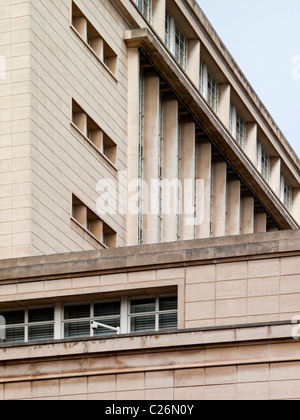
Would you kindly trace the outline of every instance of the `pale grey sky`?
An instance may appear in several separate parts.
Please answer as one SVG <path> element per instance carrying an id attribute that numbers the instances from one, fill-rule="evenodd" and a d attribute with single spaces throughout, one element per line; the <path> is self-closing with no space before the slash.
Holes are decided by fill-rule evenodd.
<path id="1" fill-rule="evenodd" d="M 300 157 L 300 0 L 197 0 L 200 6 L 235 59 L 291 145 Z"/>

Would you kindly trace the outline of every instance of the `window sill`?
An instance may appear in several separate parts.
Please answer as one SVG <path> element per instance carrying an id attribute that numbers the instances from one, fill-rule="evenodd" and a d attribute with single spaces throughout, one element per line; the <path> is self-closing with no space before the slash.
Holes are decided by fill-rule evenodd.
<path id="1" fill-rule="evenodd" d="M 73 25 L 70 25 L 70 27 L 73 31 L 80 39 L 84 44 L 91 52 L 98 61 L 112 77 L 116 82 L 118 82 L 118 78 L 117 77 L 109 68 L 99 57 L 91 47 L 83 38 Z M 117 70 L 116 71 L 117 73 Z"/>
<path id="2" fill-rule="evenodd" d="M 94 240 L 99 244 L 101 245 L 103 249 L 109 249 L 108 246 L 103 243 L 87 229 L 82 225 L 73 217 L 71 215 L 70 220 L 71 218 L 71 222 L 75 223 L 80 229 L 84 231 L 84 233 L 88 234 L 90 238 L 91 237 Z"/>
<path id="3" fill-rule="evenodd" d="M 119 171 L 118 170 L 115 164 L 105 155 L 101 152 L 87 136 L 71 121 L 70 120 L 70 125 L 89 143 L 97 152 L 115 171 Z"/>

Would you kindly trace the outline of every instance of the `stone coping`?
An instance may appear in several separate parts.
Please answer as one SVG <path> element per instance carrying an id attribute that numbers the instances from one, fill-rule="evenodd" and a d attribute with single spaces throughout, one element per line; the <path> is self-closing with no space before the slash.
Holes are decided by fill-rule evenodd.
<path id="1" fill-rule="evenodd" d="M 0 284 L 15 282 L 33 280 L 100 275 L 127 272 L 191 266 L 223 262 L 231 262 L 243 260 L 274 258 L 281 256 L 289 256 L 300 255 L 300 230 L 278 232 L 196 240 L 162 244 L 127 247 L 105 250 L 87 251 L 76 253 L 60 254 L 5 260 L 0 261 Z"/>
<path id="2" fill-rule="evenodd" d="M 82 338 L 30 343 L 6 345 L 0 345 L 0 367 L 3 362 L 22 360 L 84 356 L 101 355 L 105 356 L 125 352 L 133 352 L 146 353 L 160 350 L 164 351 L 191 350 L 196 347 L 198 350 L 207 346 L 225 346 L 232 345 L 236 346 L 240 344 L 251 343 L 265 342 L 277 340 L 282 341 L 291 341 L 299 342 L 292 337 L 294 325 L 291 321 L 281 321 L 279 322 L 273 322 L 253 324 L 223 326 L 181 330 L 162 332 L 131 334 L 120 336 L 110 336 L 94 338 Z M 295 354 L 295 358 L 299 357 Z"/>

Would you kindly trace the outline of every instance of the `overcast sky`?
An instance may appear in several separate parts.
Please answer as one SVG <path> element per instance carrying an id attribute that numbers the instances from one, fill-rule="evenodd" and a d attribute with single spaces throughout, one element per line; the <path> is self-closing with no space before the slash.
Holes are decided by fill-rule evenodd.
<path id="1" fill-rule="evenodd" d="M 198 0 L 199 4 L 219 35 L 269 111 L 277 124 L 299 156 L 300 156 L 300 0 Z"/>

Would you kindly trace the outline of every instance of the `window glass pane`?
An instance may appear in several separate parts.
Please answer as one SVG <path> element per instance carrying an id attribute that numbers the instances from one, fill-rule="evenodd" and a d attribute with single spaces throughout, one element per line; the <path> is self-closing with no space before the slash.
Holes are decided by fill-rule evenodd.
<path id="1" fill-rule="evenodd" d="M 82 305 L 66 306 L 64 309 L 64 319 L 67 320 L 73 319 L 90 318 L 90 305 L 88 304 L 84 304 L 86 305 Z"/>
<path id="2" fill-rule="evenodd" d="M 215 112 L 217 111 L 218 101 L 218 85 L 211 75 L 208 72 L 208 103 Z"/>
<path id="3" fill-rule="evenodd" d="M 133 332 L 146 331 L 155 331 L 155 315 L 151 316 L 132 317 L 131 320 L 131 331 Z"/>
<path id="4" fill-rule="evenodd" d="M 84 321 L 80 322 L 71 322 L 65 323 L 64 328 L 64 337 L 66 338 L 79 337 L 89 337 L 90 335 L 90 321 Z"/>
<path id="5" fill-rule="evenodd" d="M 177 61 L 184 69 L 186 68 L 187 48 L 187 41 L 184 35 L 181 31 L 177 25 L 175 25 L 175 57 Z"/>
<path id="6" fill-rule="evenodd" d="M 6 329 L 4 342 L 7 343 L 24 342 L 25 340 L 25 327 L 13 327 L 7 326 Z"/>
<path id="7" fill-rule="evenodd" d="M 246 125 L 242 118 L 241 118 L 239 114 L 237 114 L 236 117 L 236 141 L 243 151 L 244 150 L 246 145 Z"/>
<path id="8" fill-rule="evenodd" d="M 80 305 L 68 306 L 64 308 L 64 316 L 65 320 L 69 320 L 78 319 L 79 321 L 64 322 L 64 337 L 68 338 L 75 337 L 83 337 L 90 336 L 90 320 L 86 321 L 80 319 L 90 318 L 90 307 L 89 303 L 84 305 Z"/>
<path id="9" fill-rule="evenodd" d="M 50 321 L 54 321 L 54 308 L 52 307 L 48 308 L 44 308 L 30 309 L 28 312 L 28 317 L 29 323 L 42 322 Z"/>
<path id="10" fill-rule="evenodd" d="M 177 313 L 173 313 L 169 314 L 163 314 L 159 315 L 159 328 L 160 330 L 171 329 L 177 329 Z"/>
<path id="11" fill-rule="evenodd" d="M 170 38 L 171 22 L 171 18 L 169 14 L 166 14 L 165 21 L 165 44 L 169 49 L 170 47 Z"/>
<path id="12" fill-rule="evenodd" d="M 144 313 L 150 312 L 154 312 L 155 310 L 155 298 L 147 298 L 145 299 L 135 299 L 131 300 L 131 314 Z"/>
<path id="13" fill-rule="evenodd" d="M 115 328 L 120 327 L 120 317 L 116 318 L 102 320 L 96 319 L 94 320 L 104 324 Z M 110 330 L 106 328 L 99 327 L 98 329 L 94 331 L 94 334 L 95 336 L 108 335 L 116 334 L 117 333 L 112 330 Z"/>
<path id="14" fill-rule="evenodd" d="M 177 296 L 172 296 L 170 297 L 160 297 L 159 300 L 159 311 L 164 311 L 177 310 L 178 305 L 177 302 Z"/>
<path id="15" fill-rule="evenodd" d="M 54 307 L 49 308 L 44 308 L 30 309 L 28 312 L 28 322 L 33 324 L 34 323 L 41 323 L 52 322 L 44 325 L 33 325 L 28 327 L 28 341 L 40 340 L 53 339 L 54 337 Z"/>
<path id="16" fill-rule="evenodd" d="M 261 170 L 262 176 L 268 183 L 270 179 L 271 164 L 271 161 L 269 156 L 262 147 L 261 152 Z"/>
<path id="17" fill-rule="evenodd" d="M 40 340 L 54 339 L 54 324 L 48 324 L 44 325 L 30 326 L 28 328 L 28 339 L 29 341 Z"/>
<path id="18" fill-rule="evenodd" d="M 112 302 L 108 302 L 96 303 L 94 306 L 94 317 L 99 317 L 120 316 L 120 301 L 116 301 Z"/>
<path id="19" fill-rule="evenodd" d="M 5 319 L 5 323 L 6 325 L 10 325 L 23 324 L 25 321 L 25 311 L 23 310 L 19 310 L 21 311 L 15 310 L 17 311 L 4 312 L 0 312 L 0 315 L 4 317 Z"/>
<path id="20" fill-rule="evenodd" d="M 1 337 L 4 338 L 0 340 L 0 342 L 8 343 L 23 342 L 25 341 L 25 327 L 23 326 L 18 327 L 14 327 L 14 325 L 24 324 L 25 320 L 25 310 L 15 310 L 17 311 L 1 312 L 0 311 L 0 315 L 5 319 L 5 331 L 1 331 Z"/>

